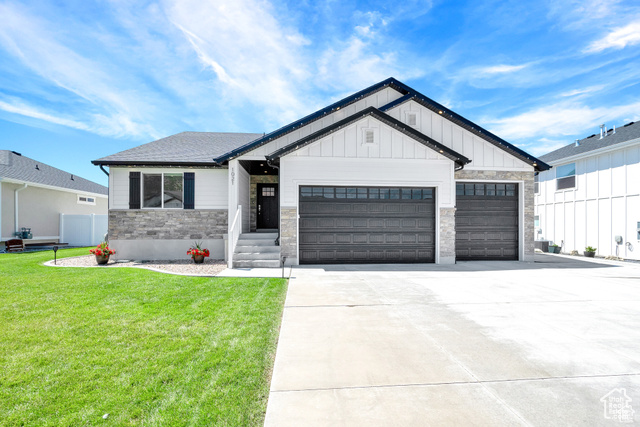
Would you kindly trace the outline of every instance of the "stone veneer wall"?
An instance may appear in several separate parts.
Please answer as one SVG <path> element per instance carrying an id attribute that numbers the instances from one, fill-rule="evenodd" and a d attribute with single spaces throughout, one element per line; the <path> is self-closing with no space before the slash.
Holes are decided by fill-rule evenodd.
<path id="1" fill-rule="evenodd" d="M 439 213 L 440 228 L 439 229 L 439 262 L 442 264 L 451 264 L 455 263 L 455 241 L 456 237 L 455 228 L 455 214 L 456 208 L 440 208 Z"/>
<path id="2" fill-rule="evenodd" d="M 523 230 L 524 242 L 524 260 L 533 260 L 534 251 L 534 172 L 498 171 L 477 171 L 464 169 L 455 173 L 455 181 L 474 180 L 514 181 L 515 180 L 524 182 L 524 226 Z"/>
<path id="3" fill-rule="evenodd" d="M 224 234 L 228 233 L 228 213 L 227 209 L 211 210 L 157 209 L 159 210 L 109 210 L 109 225 L 108 229 L 109 239 L 118 240 L 134 240 L 138 239 L 145 240 L 155 239 L 172 240 L 189 240 L 222 239 Z"/>
<path id="4" fill-rule="evenodd" d="M 297 246 L 297 208 L 281 207 L 280 214 L 280 238 L 281 256 L 286 256 L 288 259 L 285 264 L 289 265 L 292 258 L 298 259 Z"/>
<path id="5" fill-rule="evenodd" d="M 251 175 L 250 178 L 250 228 L 251 232 L 256 231 L 257 225 L 257 183 L 278 183 L 278 175 Z"/>

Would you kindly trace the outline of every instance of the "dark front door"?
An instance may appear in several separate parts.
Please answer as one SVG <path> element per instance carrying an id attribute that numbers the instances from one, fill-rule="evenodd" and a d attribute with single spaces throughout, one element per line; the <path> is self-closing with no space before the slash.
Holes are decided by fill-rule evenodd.
<path id="1" fill-rule="evenodd" d="M 268 229 L 278 229 L 278 184 L 258 184 L 257 187 L 257 228 Z"/>
<path id="2" fill-rule="evenodd" d="M 420 263 L 435 262 L 435 188 L 343 187 L 326 187 L 304 186 L 300 188 L 299 252 L 301 264 L 338 263 Z"/>
<path id="3" fill-rule="evenodd" d="M 456 211 L 455 218 L 456 240 L 456 260 L 518 260 L 518 187 L 516 183 L 456 183 Z"/>

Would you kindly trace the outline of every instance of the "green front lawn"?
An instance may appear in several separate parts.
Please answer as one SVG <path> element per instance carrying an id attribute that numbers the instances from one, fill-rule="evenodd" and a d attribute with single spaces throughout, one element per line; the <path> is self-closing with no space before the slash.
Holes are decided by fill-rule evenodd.
<path id="1" fill-rule="evenodd" d="M 268 396 L 270 376 L 286 289 L 286 279 L 199 278 L 170 275 L 132 268 L 57 268 L 41 266 L 54 255 L 50 252 L 0 255 L 0 425 L 76 426 L 83 425 L 243 425 L 262 425 Z M 88 249 L 67 249 L 58 251 L 58 257 L 88 254 Z"/>

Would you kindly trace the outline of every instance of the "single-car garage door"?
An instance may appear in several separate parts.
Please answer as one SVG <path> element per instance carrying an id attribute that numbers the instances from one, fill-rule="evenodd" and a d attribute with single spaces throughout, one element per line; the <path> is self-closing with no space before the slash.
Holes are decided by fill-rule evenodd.
<path id="1" fill-rule="evenodd" d="M 508 183 L 456 183 L 456 260 L 518 260 L 518 184 Z"/>
<path id="2" fill-rule="evenodd" d="M 301 264 L 336 263 L 420 263 L 435 262 L 435 188 L 344 187 L 329 187 L 301 186 L 299 202 L 299 260 Z"/>

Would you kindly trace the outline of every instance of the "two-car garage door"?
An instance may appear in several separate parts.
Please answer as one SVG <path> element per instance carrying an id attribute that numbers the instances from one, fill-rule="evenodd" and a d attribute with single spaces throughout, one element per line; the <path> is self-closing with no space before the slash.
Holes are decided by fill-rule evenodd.
<path id="1" fill-rule="evenodd" d="M 300 190 L 299 207 L 299 255 L 301 264 L 336 263 L 420 263 L 435 262 L 435 188 L 359 187 L 335 187 L 301 186 Z"/>

